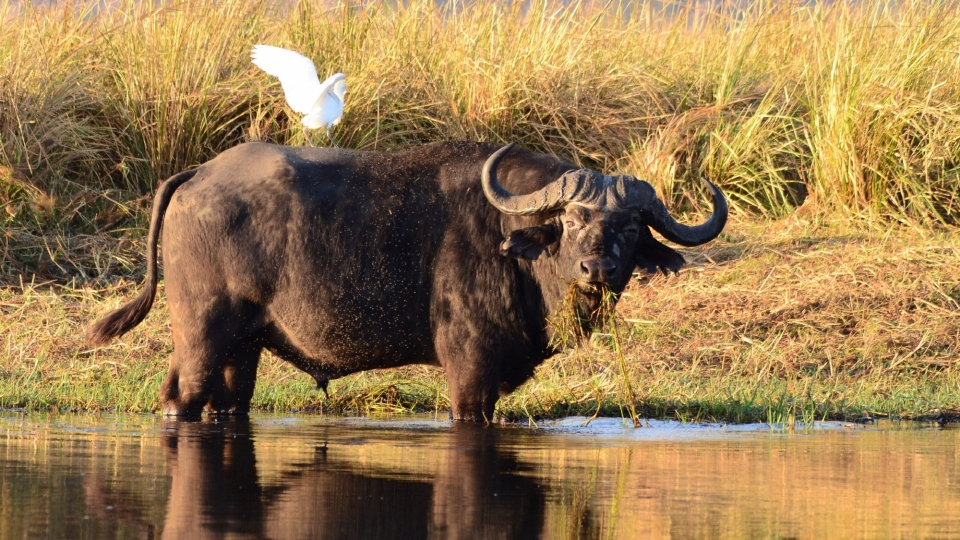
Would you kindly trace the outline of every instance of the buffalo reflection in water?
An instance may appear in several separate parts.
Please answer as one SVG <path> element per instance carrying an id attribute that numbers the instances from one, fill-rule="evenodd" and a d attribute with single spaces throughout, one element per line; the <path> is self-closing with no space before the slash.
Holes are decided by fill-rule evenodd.
<path id="1" fill-rule="evenodd" d="M 338 457 L 335 444 L 357 445 L 357 441 L 331 442 L 330 448 L 320 443 L 311 455 L 285 467 L 277 477 L 266 482 L 258 468 L 255 431 L 244 419 L 225 422 L 169 422 L 161 435 L 172 483 L 163 538 L 536 538 L 543 529 L 545 499 L 543 491 L 532 477 L 521 475 L 516 457 L 497 447 L 497 430 L 471 425 L 454 425 L 449 431 L 429 433 L 431 442 L 433 464 L 424 467 L 372 468 L 363 460 Z M 318 443 L 338 429 L 332 426 L 317 432 Z M 405 449 L 376 441 L 390 451 L 401 454 Z M 402 439 L 406 432 L 394 432 L 393 438 Z"/>

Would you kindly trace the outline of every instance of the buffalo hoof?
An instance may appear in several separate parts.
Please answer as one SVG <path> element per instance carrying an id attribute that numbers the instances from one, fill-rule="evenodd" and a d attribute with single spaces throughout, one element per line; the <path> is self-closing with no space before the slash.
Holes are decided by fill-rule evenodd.
<path id="1" fill-rule="evenodd" d="M 161 411 L 163 416 L 168 417 L 176 417 L 180 419 L 185 419 L 192 420 L 200 418 L 204 407 L 204 403 L 197 399 L 183 399 L 182 397 L 177 399 L 161 400 Z"/>

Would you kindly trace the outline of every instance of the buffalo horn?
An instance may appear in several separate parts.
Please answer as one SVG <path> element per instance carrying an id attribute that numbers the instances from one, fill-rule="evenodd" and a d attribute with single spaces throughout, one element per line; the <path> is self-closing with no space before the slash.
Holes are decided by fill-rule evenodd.
<path id="1" fill-rule="evenodd" d="M 690 226 L 678 223 L 669 213 L 662 201 L 654 194 L 646 200 L 643 206 L 644 217 L 647 224 L 669 241 L 685 246 L 695 246 L 703 244 L 717 237 L 723 229 L 728 215 L 728 205 L 721 191 L 711 182 L 704 180 L 712 192 L 713 210 L 709 219 L 700 225 Z"/>
<path id="2" fill-rule="evenodd" d="M 584 201 L 596 199 L 601 188 L 597 183 L 596 175 L 590 171 L 578 170 L 568 172 L 555 181 L 535 192 L 522 195 L 514 195 L 502 187 L 498 181 L 496 171 L 501 159 L 515 144 L 511 143 L 498 150 L 487 159 L 482 169 L 482 184 L 484 192 L 489 202 L 500 211 L 509 215 L 530 215 L 558 208 L 569 202 Z"/>

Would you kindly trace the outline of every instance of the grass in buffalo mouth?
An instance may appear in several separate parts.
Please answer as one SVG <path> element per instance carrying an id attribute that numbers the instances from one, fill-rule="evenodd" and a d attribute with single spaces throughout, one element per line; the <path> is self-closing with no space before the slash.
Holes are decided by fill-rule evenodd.
<path id="1" fill-rule="evenodd" d="M 566 288 L 564 296 L 557 309 L 548 320 L 548 325 L 552 333 L 550 345 L 559 352 L 572 350 L 575 355 L 584 354 L 582 348 L 588 337 L 597 332 L 610 337 L 610 344 L 616 355 L 617 367 L 621 376 L 619 394 L 622 398 L 619 403 L 621 416 L 627 416 L 635 426 L 639 426 L 639 414 L 636 408 L 636 397 L 629 378 L 620 335 L 620 327 L 621 321 L 617 319 L 616 308 L 619 295 L 602 284 L 587 284 L 572 282 Z M 603 403 L 599 403 L 591 418 L 598 417 Z M 596 378 L 596 373 L 591 370 L 591 374 Z"/>
<path id="2" fill-rule="evenodd" d="M 603 284 L 588 284 L 570 281 L 567 285 L 561 303 L 548 319 L 548 327 L 552 333 L 550 346 L 558 351 L 579 347 L 590 335 L 594 330 L 602 329 L 611 324 L 617 301 L 617 295 Z"/>

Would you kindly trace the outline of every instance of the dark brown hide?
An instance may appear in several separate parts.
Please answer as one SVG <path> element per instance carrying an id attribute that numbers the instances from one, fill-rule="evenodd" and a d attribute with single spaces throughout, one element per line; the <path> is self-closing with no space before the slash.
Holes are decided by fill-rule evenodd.
<path id="1" fill-rule="evenodd" d="M 139 298 L 98 322 L 87 335 L 92 344 L 104 343 L 137 325 L 151 306 L 156 283 L 155 247 L 161 224 L 166 289 L 173 332 L 174 355 L 159 397 L 164 414 L 197 416 L 204 407 L 215 412 L 246 412 L 252 396 L 258 360 L 264 347 L 312 375 L 323 388 L 328 380 L 364 370 L 420 363 L 444 367 L 455 419 L 479 421 L 491 418 L 498 396 L 524 383 L 543 360 L 556 352 L 550 346 L 546 320 L 570 282 L 577 281 L 622 292 L 634 268 L 678 270 L 683 257 L 651 237 L 643 208 L 598 207 L 570 204 L 531 215 L 507 216 L 489 203 L 481 186 L 481 169 L 497 145 L 451 141 L 391 153 L 280 146 L 258 143 L 239 145 L 201 166 L 168 180 L 157 193 L 149 242 L 147 287 Z M 511 193 L 533 193 L 575 168 L 552 157 L 513 148 L 506 153 L 496 172 L 500 184 Z M 726 218 L 726 206 L 717 190 L 711 232 L 715 237 Z M 629 178 L 617 182 L 635 182 L 652 194 L 648 184 Z"/>

